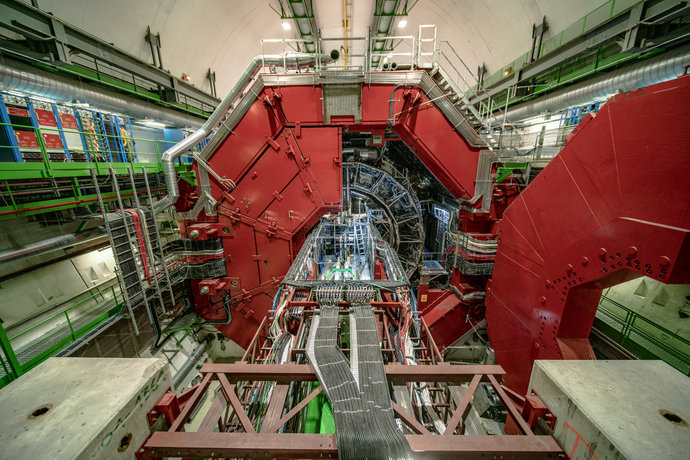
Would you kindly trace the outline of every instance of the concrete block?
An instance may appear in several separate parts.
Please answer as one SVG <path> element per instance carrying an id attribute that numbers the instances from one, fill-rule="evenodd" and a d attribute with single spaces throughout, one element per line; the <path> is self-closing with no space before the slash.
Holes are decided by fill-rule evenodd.
<path id="1" fill-rule="evenodd" d="M 0 391 L 0 458 L 15 458 L 63 460 L 74 459 L 132 459 L 136 450 L 150 434 L 146 414 L 173 382 L 165 359 L 123 358 L 51 358 Z"/>
<path id="2" fill-rule="evenodd" d="M 617 459 L 687 459 L 690 451 L 690 379 L 662 361 L 597 361 L 537 360 L 534 365 L 530 382 L 530 391 L 534 391 L 556 416 L 556 425 L 553 435 L 573 460 L 596 458 L 600 460 Z"/>

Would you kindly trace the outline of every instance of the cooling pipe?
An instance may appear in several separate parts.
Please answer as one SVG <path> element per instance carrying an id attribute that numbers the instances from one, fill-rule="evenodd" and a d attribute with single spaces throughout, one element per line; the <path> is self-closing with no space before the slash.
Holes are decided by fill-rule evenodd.
<path id="1" fill-rule="evenodd" d="M 104 235 L 103 227 L 99 227 L 77 234 L 72 233 L 58 236 L 27 244 L 20 247 L 2 251 L 0 253 L 0 264 L 5 263 L 22 258 L 73 245 L 93 237 Z"/>
<path id="2" fill-rule="evenodd" d="M 272 55 L 256 56 L 229 92 L 202 126 L 195 132 L 164 152 L 161 159 L 168 194 L 153 205 L 154 213 L 158 213 L 175 203 L 179 195 L 174 161 L 185 152 L 208 136 L 221 121 L 226 113 L 237 99 L 241 97 L 242 93 L 260 69 L 265 65 L 275 65 L 280 66 L 284 64 L 291 66 L 313 64 L 317 62 L 329 62 L 338 58 L 339 54 L 336 49 L 329 54 L 319 55 L 304 53 L 293 53 L 286 55 Z"/>
<path id="3" fill-rule="evenodd" d="M 684 74 L 690 62 L 690 47 L 686 46 L 600 76 L 566 88 L 524 104 L 517 105 L 507 111 L 506 119 L 513 123 L 549 112 L 555 112 L 590 102 L 598 98 L 603 98 L 613 93 L 630 91 L 672 79 Z M 502 124 L 504 115 L 497 115 L 489 119 L 491 125 Z"/>
<path id="4" fill-rule="evenodd" d="M 24 93 L 65 101 L 78 100 L 105 110 L 124 113 L 134 118 L 145 118 L 161 120 L 177 127 L 186 127 L 197 128 L 202 125 L 203 119 L 131 97 L 126 95 L 88 84 L 54 73 L 43 70 L 17 61 L 5 59 L 0 64 L 0 81 L 2 85 Z"/>
<path id="5" fill-rule="evenodd" d="M 213 338 L 213 334 L 208 334 L 203 340 L 195 349 L 190 357 L 173 377 L 173 388 L 177 389 L 194 367 L 204 353 L 208 348 Z"/>
<path id="6" fill-rule="evenodd" d="M 351 155 L 360 160 L 365 161 L 373 161 L 378 159 L 378 150 L 374 148 L 342 148 L 342 156 Z"/>

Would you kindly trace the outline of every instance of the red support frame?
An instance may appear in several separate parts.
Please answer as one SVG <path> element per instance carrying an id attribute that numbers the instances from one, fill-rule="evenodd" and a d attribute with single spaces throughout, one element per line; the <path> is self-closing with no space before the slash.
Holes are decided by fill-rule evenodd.
<path id="1" fill-rule="evenodd" d="M 244 381 L 271 381 L 281 383 L 297 381 L 317 381 L 313 366 L 304 364 L 253 364 L 242 362 L 233 364 L 205 364 L 201 370 L 204 378 L 195 390 L 179 416 L 168 431 L 156 432 L 143 444 L 138 453 L 140 460 L 174 456 L 188 458 L 216 458 L 239 457 L 262 458 L 337 458 L 335 435 L 325 434 L 275 433 L 322 391 L 322 387 L 317 388 L 296 404 L 280 419 L 263 432 L 256 433 L 232 385 Z M 387 379 L 393 384 L 412 382 L 447 382 L 451 384 L 471 381 L 471 386 L 456 409 L 461 415 L 448 413 L 456 426 L 462 420 L 469 399 L 481 381 L 488 381 L 496 391 L 500 399 L 522 431 L 522 435 L 490 436 L 453 436 L 455 426 L 442 436 L 432 434 L 412 416 L 393 401 L 393 407 L 397 415 L 418 434 L 406 435 L 415 458 L 475 458 L 479 455 L 534 459 L 561 456 L 565 453 L 552 436 L 534 435 L 495 378 L 505 373 L 499 366 L 473 366 L 430 365 L 410 366 L 392 364 L 385 366 Z M 228 422 L 236 415 L 240 422 L 238 426 L 223 423 L 224 432 L 213 433 L 205 431 L 193 432 L 180 431 L 208 389 L 210 382 L 216 379 L 220 382 L 227 405 L 234 412 L 226 418 Z M 245 432 L 225 432 L 234 427 L 242 428 Z"/>

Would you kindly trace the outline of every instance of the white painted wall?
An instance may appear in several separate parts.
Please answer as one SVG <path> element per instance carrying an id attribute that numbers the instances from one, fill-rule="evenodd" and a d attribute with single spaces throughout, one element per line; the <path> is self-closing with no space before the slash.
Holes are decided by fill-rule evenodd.
<path id="1" fill-rule="evenodd" d="M 147 26 L 161 34 L 163 63 L 176 77 L 186 72 L 196 86 L 209 91 L 206 74 L 209 67 L 217 72 L 218 95 L 224 95 L 234 83 L 251 58 L 260 52 L 259 40 L 265 38 L 294 37 L 295 28 L 284 32 L 279 17 L 268 5 L 278 6 L 274 1 L 264 0 L 38 0 L 42 9 L 151 63 L 149 44 L 144 39 Z M 416 35 L 418 24 L 438 24 L 440 38 L 448 39 L 473 71 L 484 62 L 490 74 L 526 51 L 531 47 L 532 23 L 539 23 L 545 14 L 551 27 L 545 38 L 559 32 L 601 4 L 604 0 L 421 0 L 411 9 L 406 29 L 396 29 L 395 33 Z M 342 0 L 315 0 L 316 15 L 324 36 L 342 36 Z M 372 18 L 373 0 L 355 0 L 353 33 L 365 34 Z"/>
<path id="2" fill-rule="evenodd" d="M 604 292 L 605 296 L 619 303 L 655 323 L 690 341 L 690 318 L 681 318 L 678 313 L 685 302 L 685 297 L 690 294 L 690 285 L 668 285 L 647 277 L 641 277 L 612 287 Z"/>

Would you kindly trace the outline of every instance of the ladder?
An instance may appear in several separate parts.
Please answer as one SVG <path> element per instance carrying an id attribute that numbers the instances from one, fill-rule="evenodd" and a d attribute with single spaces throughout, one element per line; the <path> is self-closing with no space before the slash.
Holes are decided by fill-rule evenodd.
<path id="1" fill-rule="evenodd" d="M 146 224 L 148 231 L 154 258 L 157 256 L 161 266 L 162 276 L 164 283 L 163 289 L 168 291 L 170 296 L 171 302 L 174 305 L 175 296 L 172 288 L 172 284 L 169 271 L 168 270 L 165 256 L 157 222 L 155 219 L 155 215 L 152 210 L 153 206 L 153 199 L 148 179 L 148 174 L 144 173 L 144 179 L 149 206 L 148 208 L 144 208 L 146 215 Z"/>
<path id="2" fill-rule="evenodd" d="M 359 224 L 354 224 L 354 230 L 355 244 L 358 255 L 365 256 L 366 252 L 366 246 L 363 225 Z"/>
<path id="3" fill-rule="evenodd" d="M 130 318 L 135 335 L 139 335 L 139 330 L 133 310 L 142 303 L 149 304 L 145 291 L 141 274 L 141 254 L 142 248 L 139 247 L 133 234 L 133 217 L 125 212 L 118 182 L 114 169 L 110 166 L 110 175 L 112 183 L 112 189 L 115 194 L 119 208 L 119 212 L 107 213 L 95 169 L 91 170 L 92 177 L 102 215 L 106 228 L 115 260 L 122 293 Z"/>
<path id="4" fill-rule="evenodd" d="M 417 42 L 416 63 L 418 68 L 427 69 L 436 68 L 438 65 L 437 30 L 436 25 L 419 25 L 418 32 Z"/>
<path id="5" fill-rule="evenodd" d="M 148 278 L 149 286 L 153 285 L 155 292 L 159 302 L 158 321 L 165 311 L 163 297 L 159 280 L 157 266 L 152 247 L 151 234 L 153 231 L 151 227 L 156 229 L 155 233 L 156 237 L 158 233 L 154 216 L 150 209 L 141 207 L 137 191 L 132 168 L 128 167 L 127 169 L 130 181 L 131 189 L 133 193 L 133 197 L 140 220 L 141 229 L 143 233 L 144 247 L 139 249 L 142 253 L 146 254 L 150 271 Z M 160 258 L 161 265 L 165 267 L 165 258 Z M 174 298 L 171 289 L 170 293 L 172 302 Z M 147 174 L 144 170 L 144 178 Z"/>

